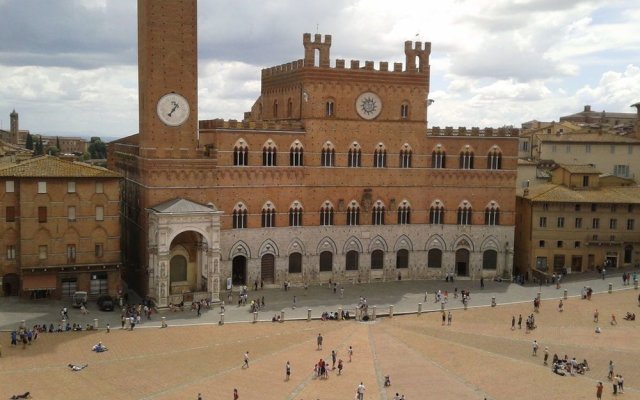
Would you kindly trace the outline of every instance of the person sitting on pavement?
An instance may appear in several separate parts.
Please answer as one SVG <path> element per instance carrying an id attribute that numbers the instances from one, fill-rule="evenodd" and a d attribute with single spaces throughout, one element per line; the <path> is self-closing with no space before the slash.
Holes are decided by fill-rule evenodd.
<path id="1" fill-rule="evenodd" d="M 634 321 L 635 319 L 635 313 L 633 313 L 627 312 L 624 318 L 626 320 L 630 321 Z"/>
<path id="2" fill-rule="evenodd" d="M 99 352 L 103 352 L 108 350 L 106 346 L 104 346 L 100 341 L 99 343 L 95 345 L 92 347 L 92 351 Z"/>

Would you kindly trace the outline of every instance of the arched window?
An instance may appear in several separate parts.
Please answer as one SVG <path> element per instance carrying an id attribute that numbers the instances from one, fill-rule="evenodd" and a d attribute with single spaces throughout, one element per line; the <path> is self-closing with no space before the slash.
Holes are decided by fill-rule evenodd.
<path id="1" fill-rule="evenodd" d="M 263 166 L 277 166 L 277 150 L 273 142 L 270 140 L 263 146 Z"/>
<path id="2" fill-rule="evenodd" d="M 333 144 L 329 142 L 326 142 L 321 151 L 321 166 L 326 167 L 331 167 L 335 166 L 335 150 Z"/>
<path id="3" fill-rule="evenodd" d="M 371 254 L 371 269 L 383 269 L 384 265 L 384 252 L 381 250 L 374 250 Z"/>
<path id="4" fill-rule="evenodd" d="M 444 150 L 440 148 L 435 148 L 437 149 L 432 152 L 432 168 L 434 168 L 441 169 L 446 168 L 446 154 Z"/>
<path id="5" fill-rule="evenodd" d="M 278 101 L 276 100 L 274 100 L 273 105 L 273 117 L 276 118 L 278 117 Z"/>
<path id="6" fill-rule="evenodd" d="M 470 149 L 466 149 L 460 152 L 459 163 L 459 168 L 462 169 L 473 169 L 474 155 L 473 151 L 469 150 Z"/>
<path id="7" fill-rule="evenodd" d="M 330 117 L 334 115 L 334 101 L 332 100 L 328 100 L 325 104 L 325 115 L 326 117 Z"/>
<path id="8" fill-rule="evenodd" d="M 234 157 L 233 161 L 235 166 L 248 166 L 248 146 L 244 140 L 239 140 L 234 147 Z"/>
<path id="9" fill-rule="evenodd" d="M 360 147 L 357 143 L 353 143 L 351 147 L 348 152 L 348 167 L 361 167 L 361 151 Z"/>
<path id="10" fill-rule="evenodd" d="M 495 270 L 497 267 L 497 251 L 495 250 L 487 250 L 483 252 L 483 262 L 482 266 L 483 270 Z"/>
<path id="11" fill-rule="evenodd" d="M 271 202 L 267 202 L 262 209 L 262 222 L 261 227 L 276 227 L 276 212 Z"/>
<path id="12" fill-rule="evenodd" d="M 347 225 L 351 226 L 360 225 L 359 217 L 360 215 L 360 209 L 356 202 L 352 202 L 347 209 Z"/>
<path id="13" fill-rule="evenodd" d="M 385 215 L 385 208 L 381 201 L 377 201 L 373 208 L 372 213 L 372 225 L 384 225 L 385 223 L 384 217 Z"/>
<path id="14" fill-rule="evenodd" d="M 397 213 L 398 220 L 398 224 L 402 225 L 406 225 L 412 223 L 410 222 L 411 212 L 411 208 L 407 201 L 403 201 L 398 209 L 398 215 Z"/>
<path id="15" fill-rule="evenodd" d="M 409 114 L 409 105 L 408 103 L 404 103 L 401 105 L 400 114 L 402 119 L 407 119 Z"/>
<path id="16" fill-rule="evenodd" d="M 492 226 L 496 225 L 500 225 L 500 214 L 499 207 L 494 203 L 496 202 L 492 202 L 486 207 L 485 212 L 485 225 L 490 225 Z"/>
<path id="17" fill-rule="evenodd" d="M 303 154 L 303 148 L 301 143 L 297 140 L 296 140 L 292 145 L 290 149 L 290 166 L 302 166 L 304 165 Z"/>
<path id="18" fill-rule="evenodd" d="M 295 201 L 290 207 L 289 212 L 289 226 L 293 226 L 294 227 L 298 226 L 302 226 L 302 221 L 303 209 L 299 202 Z"/>
<path id="19" fill-rule="evenodd" d="M 356 250 L 351 250 L 346 253 L 346 263 L 345 268 L 347 271 L 354 270 L 358 270 L 359 258 L 359 254 Z"/>
<path id="20" fill-rule="evenodd" d="M 495 147 L 488 153 L 487 160 L 487 169 L 494 170 L 498 170 L 502 169 L 501 160 L 502 162 L 502 156 L 500 150 Z"/>
<path id="21" fill-rule="evenodd" d="M 243 229 L 247 228 L 247 215 L 248 213 L 246 207 L 242 203 L 238 203 L 235 207 L 232 213 L 233 229 Z"/>
<path id="22" fill-rule="evenodd" d="M 405 269 L 409 267 L 409 251 L 405 249 L 401 249 L 397 251 L 396 258 L 396 268 L 401 269 Z"/>
<path id="23" fill-rule="evenodd" d="M 320 225 L 323 226 L 330 226 L 334 225 L 334 209 L 332 204 L 328 201 L 326 201 L 320 210 Z"/>
<path id="24" fill-rule="evenodd" d="M 301 273 L 302 271 L 302 254 L 297 252 L 289 255 L 289 265 L 288 272 L 291 273 Z"/>
<path id="25" fill-rule="evenodd" d="M 431 206 L 429 216 L 429 223 L 432 224 L 438 225 L 440 224 L 444 224 L 444 208 L 443 204 L 439 201 L 435 201 Z"/>
<path id="26" fill-rule="evenodd" d="M 472 223 L 472 211 L 471 206 L 465 202 L 458 208 L 457 215 L 457 224 L 460 225 L 471 225 Z"/>
<path id="27" fill-rule="evenodd" d="M 400 149 L 399 158 L 399 167 L 402 168 L 411 168 L 412 164 L 412 151 L 408 144 L 405 144 L 401 150 Z"/>
<path id="28" fill-rule="evenodd" d="M 287 105 L 287 117 L 290 118 L 292 117 L 293 111 L 293 102 L 291 98 L 288 98 Z"/>
<path id="29" fill-rule="evenodd" d="M 378 145 L 374 151 L 373 166 L 375 168 L 385 168 L 386 166 L 386 160 L 387 152 L 382 143 L 378 144 Z"/>
<path id="30" fill-rule="evenodd" d="M 428 252 L 427 268 L 441 268 L 442 266 L 442 251 L 439 249 L 430 249 Z"/>
<path id="31" fill-rule="evenodd" d="M 320 257 L 319 268 L 320 272 L 332 272 L 333 254 L 328 251 L 324 251 L 320 253 Z"/>

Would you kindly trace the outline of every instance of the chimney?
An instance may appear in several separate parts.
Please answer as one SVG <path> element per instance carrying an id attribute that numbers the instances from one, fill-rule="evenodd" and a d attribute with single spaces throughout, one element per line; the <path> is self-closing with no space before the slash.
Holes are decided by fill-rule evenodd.
<path id="1" fill-rule="evenodd" d="M 591 106 L 589 105 L 585 105 L 584 108 L 584 112 L 591 112 Z"/>

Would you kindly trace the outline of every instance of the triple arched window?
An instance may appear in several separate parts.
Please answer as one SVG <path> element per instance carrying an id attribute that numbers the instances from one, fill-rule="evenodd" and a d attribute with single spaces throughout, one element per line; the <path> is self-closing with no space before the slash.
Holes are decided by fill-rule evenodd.
<path id="1" fill-rule="evenodd" d="M 242 203 L 238 203 L 234 209 L 232 213 L 232 221 L 233 229 L 243 229 L 247 228 L 247 213 L 248 215 L 247 208 Z"/>
<path id="2" fill-rule="evenodd" d="M 348 167 L 361 167 L 361 149 L 358 143 L 353 143 L 351 147 L 349 148 L 348 153 Z"/>
<path id="3" fill-rule="evenodd" d="M 444 215 L 445 211 L 444 206 L 439 200 L 435 200 L 432 204 L 430 208 L 429 215 L 429 224 L 433 224 L 437 225 L 444 224 Z"/>
<path id="4" fill-rule="evenodd" d="M 502 162 L 502 156 L 500 151 L 494 145 L 494 148 L 488 153 L 487 160 L 487 169 L 493 170 L 497 170 L 502 169 L 501 160 Z"/>
<path id="5" fill-rule="evenodd" d="M 303 153 L 303 149 L 302 144 L 297 139 L 292 145 L 290 149 L 290 166 L 303 166 L 304 164 Z"/>
<path id="6" fill-rule="evenodd" d="M 474 167 L 474 155 L 473 151 L 468 148 L 468 145 L 467 148 L 466 148 L 460 152 L 459 161 L 459 168 L 462 169 L 473 169 Z"/>
<path id="7" fill-rule="evenodd" d="M 360 208 L 358 204 L 354 201 L 352 201 L 347 209 L 347 215 L 346 213 L 347 219 L 346 224 L 350 226 L 360 225 Z"/>
<path id="8" fill-rule="evenodd" d="M 301 205 L 298 201 L 296 201 L 290 206 L 289 213 L 289 226 L 295 227 L 300 226 L 302 226 L 302 221 L 303 209 Z"/>
<path id="9" fill-rule="evenodd" d="M 403 148 L 400 150 L 399 157 L 399 167 L 402 168 L 411 168 L 412 166 L 412 150 L 408 144 L 404 144 Z"/>
<path id="10" fill-rule="evenodd" d="M 320 210 L 320 225 L 323 226 L 330 226 L 334 225 L 334 209 L 332 204 L 328 201 L 326 201 L 323 205 Z"/>
<path id="11" fill-rule="evenodd" d="M 382 143 L 379 143 L 374 151 L 373 166 L 375 168 L 385 168 L 386 166 L 387 151 Z"/>
<path id="12" fill-rule="evenodd" d="M 372 213 L 372 225 L 384 225 L 385 223 L 385 209 L 384 205 L 381 201 L 377 201 L 373 208 Z"/>
<path id="13" fill-rule="evenodd" d="M 457 213 L 457 224 L 460 225 L 471 225 L 472 223 L 472 210 L 471 205 L 467 203 L 469 202 L 464 201 L 459 207 Z"/>
<path id="14" fill-rule="evenodd" d="M 243 139 L 239 139 L 234 147 L 233 162 L 235 166 L 248 166 L 248 160 L 249 152 L 248 147 L 246 143 Z"/>
<path id="15" fill-rule="evenodd" d="M 500 225 L 500 211 L 498 205 L 493 201 L 489 203 L 485 209 L 485 225 L 492 225 L 490 226 Z"/>
<path id="16" fill-rule="evenodd" d="M 262 166 L 277 166 L 277 149 L 274 143 L 270 139 L 263 147 L 263 161 Z"/>
<path id="17" fill-rule="evenodd" d="M 261 215 L 262 219 L 261 224 L 262 227 L 276 227 L 276 212 L 275 208 L 271 202 L 268 202 L 263 206 Z"/>
<path id="18" fill-rule="evenodd" d="M 432 153 L 431 167 L 434 168 L 441 169 L 446 168 L 446 154 L 444 149 L 443 149 L 439 146 L 437 146 Z"/>
<path id="19" fill-rule="evenodd" d="M 411 223 L 411 208 L 409 204 L 406 200 L 404 200 L 399 207 L 397 213 L 397 223 L 400 225 L 407 225 Z"/>
<path id="20" fill-rule="evenodd" d="M 331 167 L 335 166 L 335 148 L 331 142 L 326 142 L 321 151 L 321 166 L 326 167 Z"/>

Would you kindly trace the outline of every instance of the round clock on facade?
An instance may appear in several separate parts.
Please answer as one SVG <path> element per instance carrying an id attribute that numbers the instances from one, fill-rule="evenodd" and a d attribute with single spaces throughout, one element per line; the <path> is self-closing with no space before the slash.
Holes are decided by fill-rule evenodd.
<path id="1" fill-rule="evenodd" d="M 181 95 L 174 93 L 168 93 L 160 98 L 157 104 L 157 114 L 162 122 L 169 126 L 180 126 L 188 119 L 190 112 L 189 102 Z"/>
<path id="2" fill-rule="evenodd" d="M 376 118 L 380 113 L 382 108 L 382 104 L 381 100 L 379 96 L 371 92 L 363 92 L 356 100 L 356 110 L 359 116 L 365 119 L 370 120 Z"/>

